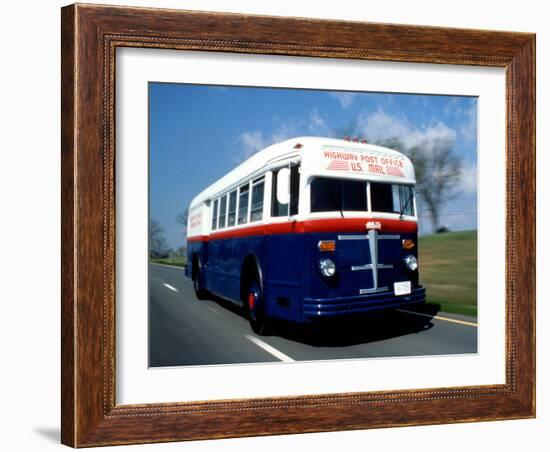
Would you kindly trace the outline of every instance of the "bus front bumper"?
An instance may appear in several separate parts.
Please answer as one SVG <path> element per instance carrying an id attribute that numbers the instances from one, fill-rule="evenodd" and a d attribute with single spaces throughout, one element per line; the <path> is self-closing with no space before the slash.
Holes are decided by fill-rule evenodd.
<path id="1" fill-rule="evenodd" d="M 323 318 L 335 316 L 341 316 L 377 310 L 385 309 L 396 308 L 411 304 L 415 304 L 424 302 L 426 289 L 421 287 L 414 288 L 410 294 L 397 296 L 391 291 L 383 292 L 372 294 L 346 297 L 326 298 L 319 299 L 307 298 L 303 298 L 302 313 L 305 318 Z"/>

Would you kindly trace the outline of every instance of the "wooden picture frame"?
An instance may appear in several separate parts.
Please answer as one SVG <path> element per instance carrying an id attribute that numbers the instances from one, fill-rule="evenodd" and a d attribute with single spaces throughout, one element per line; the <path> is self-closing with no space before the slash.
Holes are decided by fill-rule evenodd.
<path id="1" fill-rule="evenodd" d="M 62 356 L 62 443 L 76 447 L 234 437 L 507 419 L 535 417 L 535 38 L 533 34 L 228 14 L 76 4 L 62 8 Z M 115 139 L 115 50 L 119 47 L 136 47 L 337 58 L 502 67 L 506 70 L 506 383 L 499 385 L 351 393 L 253 399 L 132 405 L 115 405 Z"/>

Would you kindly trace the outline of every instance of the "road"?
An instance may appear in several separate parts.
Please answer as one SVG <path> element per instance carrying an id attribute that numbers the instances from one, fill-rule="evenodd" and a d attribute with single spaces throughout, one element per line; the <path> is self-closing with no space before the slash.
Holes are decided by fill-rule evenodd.
<path id="1" fill-rule="evenodd" d="M 316 360 L 429 355 L 442 354 L 477 353 L 477 327 L 475 318 L 431 311 L 425 308 L 396 310 L 351 319 L 327 322 L 310 329 L 287 323 L 277 323 L 273 335 L 259 336 L 254 334 L 240 309 L 221 299 L 198 300 L 195 296 L 192 284 L 181 268 L 149 264 L 149 363 L 150 367 L 169 366 Z"/>

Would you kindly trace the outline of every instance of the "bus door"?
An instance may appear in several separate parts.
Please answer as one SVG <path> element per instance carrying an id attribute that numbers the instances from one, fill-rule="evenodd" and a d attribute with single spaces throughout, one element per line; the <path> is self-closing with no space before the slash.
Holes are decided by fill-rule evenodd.
<path id="1" fill-rule="evenodd" d="M 298 164 L 292 164 L 273 171 L 272 180 L 270 223 L 274 226 L 267 239 L 268 287 L 269 306 L 270 314 L 283 318 L 295 318 L 299 313 L 300 308 L 299 304 L 302 291 L 305 246 L 303 234 L 299 231 L 293 218 L 298 214 L 300 173 Z"/>

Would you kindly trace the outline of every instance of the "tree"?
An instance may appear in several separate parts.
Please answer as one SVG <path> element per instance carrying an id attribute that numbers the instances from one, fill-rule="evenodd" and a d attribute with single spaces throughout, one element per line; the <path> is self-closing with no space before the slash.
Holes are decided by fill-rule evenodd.
<path id="1" fill-rule="evenodd" d="M 401 152 L 410 158 L 414 166 L 416 178 L 416 192 L 426 205 L 434 231 L 438 231 L 442 205 L 459 194 L 457 188 L 461 173 L 462 161 L 454 152 L 454 140 L 447 137 L 438 137 L 424 140 L 409 149 L 398 137 L 377 140 L 376 144 L 390 148 Z"/>
<path id="2" fill-rule="evenodd" d="M 434 231 L 438 230 L 441 210 L 443 204 L 453 198 L 459 193 L 457 188 L 461 173 L 462 161 L 453 151 L 453 141 L 441 137 L 428 141 L 427 140 L 409 149 L 404 150 L 405 154 L 410 158 L 414 165 L 416 176 L 416 191 L 425 203 L 427 207 Z"/>
<path id="3" fill-rule="evenodd" d="M 177 215 L 175 220 L 177 224 L 179 224 L 183 226 L 185 231 L 187 229 L 188 213 L 188 208 L 189 207 L 185 208 L 183 212 L 182 212 Z"/>
<path id="4" fill-rule="evenodd" d="M 353 120 L 347 124 L 333 130 L 332 132 L 333 136 L 337 138 L 342 139 L 346 137 L 352 137 L 359 136 L 358 128 L 358 124 L 356 120 Z"/>
<path id="5" fill-rule="evenodd" d="M 164 255 L 168 253 L 168 246 L 163 234 L 163 230 L 159 223 L 150 217 L 149 222 L 149 229 L 148 233 L 149 237 L 149 255 L 152 257 L 159 257 Z"/>
<path id="6" fill-rule="evenodd" d="M 395 137 L 393 138 L 388 138 L 376 141 L 375 144 L 389 148 L 398 151 L 402 153 L 406 153 L 405 145 L 403 143 L 399 138 Z"/>
<path id="7" fill-rule="evenodd" d="M 187 233 L 188 213 L 188 207 L 184 209 L 184 211 L 178 214 L 175 219 L 176 223 L 182 226 L 182 232 L 185 237 Z"/>

